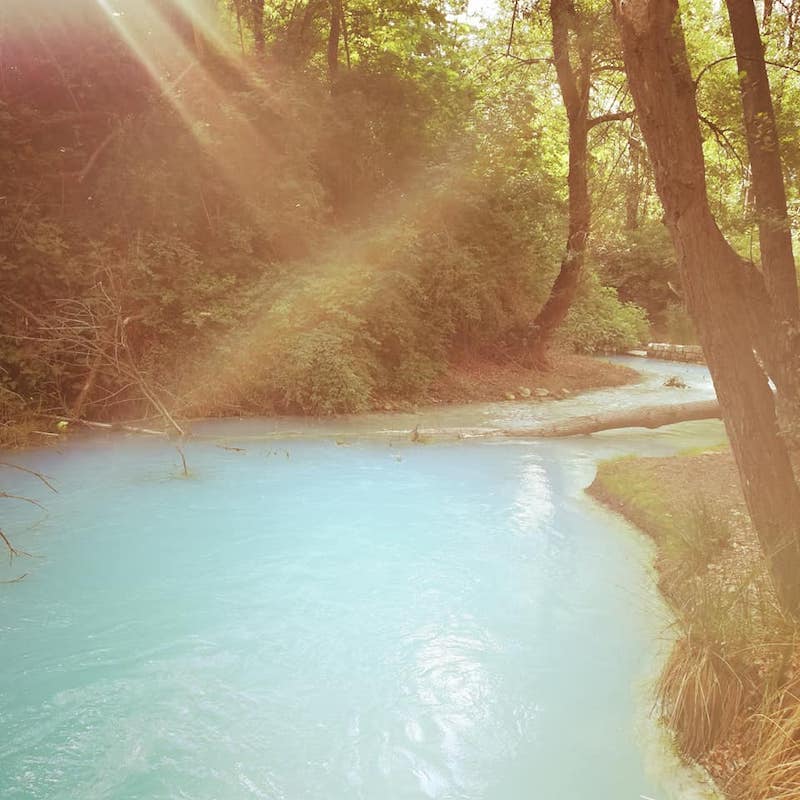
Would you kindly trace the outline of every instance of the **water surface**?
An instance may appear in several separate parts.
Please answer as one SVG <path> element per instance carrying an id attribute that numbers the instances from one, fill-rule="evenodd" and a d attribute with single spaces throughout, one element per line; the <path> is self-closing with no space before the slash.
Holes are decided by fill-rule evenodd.
<path id="1" fill-rule="evenodd" d="M 655 725 L 647 720 L 649 682 L 670 622 L 649 573 L 650 548 L 644 538 L 583 494 L 599 458 L 626 453 L 665 453 L 722 439 L 719 423 L 691 423 L 655 432 L 623 431 L 559 441 L 459 441 L 416 446 L 401 438 L 364 436 L 337 446 L 336 433 L 421 426 L 513 426 L 602 408 L 709 397 L 712 390 L 703 368 L 634 360 L 649 375 L 643 383 L 548 404 L 502 403 L 318 423 L 260 420 L 205 423 L 196 432 L 212 438 L 185 447 L 192 475 L 182 479 L 176 453 L 164 442 L 136 438 L 81 438 L 57 450 L 29 451 L 14 458 L 51 476 L 60 493 L 53 496 L 22 474 L 3 471 L 4 486 L 43 501 L 47 511 L 5 501 L 3 529 L 36 557 L 0 567 L 0 579 L 28 572 L 23 582 L 0 586 L 0 797 L 12 799 L 156 798 L 314 800 L 436 798 L 459 800 L 675 800 L 706 795 L 678 766 Z M 659 389 L 665 375 L 679 373 L 691 386 L 688 390 Z M 262 438 L 263 433 L 283 431 L 288 438 Z"/>

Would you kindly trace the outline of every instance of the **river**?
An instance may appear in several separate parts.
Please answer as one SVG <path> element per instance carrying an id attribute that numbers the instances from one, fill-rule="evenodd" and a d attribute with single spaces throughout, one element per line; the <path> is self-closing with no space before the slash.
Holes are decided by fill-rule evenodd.
<path id="1" fill-rule="evenodd" d="M 51 476 L 57 495 L 22 473 L 2 469 L 3 488 L 41 501 L 45 509 L 4 499 L 3 529 L 19 548 L 34 554 L 0 566 L 0 579 L 26 578 L 0 587 L 0 797 L 10 800 L 166 799 L 375 800 L 685 800 L 712 796 L 699 775 L 681 767 L 664 733 L 650 717 L 651 683 L 669 640 L 669 616 L 654 586 L 649 540 L 584 494 L 598 460 L 624 454 L 663 455 L 724 440 L 720 422 L 687 423 L 653 432 L 617 431 L 565 440 L 468 440 L 420 444 L 373 432 L 413 427 L 511 427 L 605 409 L 710 398 L 714 392 L 704 367 L 618 358 L 645 373 L 641 383 L 545 403 L 504 403 L 428 409 L 416 415 L 380 414 L 320 423 L 297 420 L 225 420 L 197 424 L 186 450 L 191 476 L 181 477 L 177 453 L 168 443 L 139 437 L 79 436 L 61 446 L 2 456 Z M 666 375 L 681 375 L 687 389 L 663 388 Z"/>

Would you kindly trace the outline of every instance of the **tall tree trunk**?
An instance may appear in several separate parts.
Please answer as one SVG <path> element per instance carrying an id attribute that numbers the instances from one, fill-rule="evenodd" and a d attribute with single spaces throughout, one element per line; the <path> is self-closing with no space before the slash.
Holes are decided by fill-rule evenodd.
<path id="1" fill-rule="evenodd" d="M 236 18 L 238 38 L 239 40 L 241 54 L 245 56 L 245 51 L 242 22 L 241 3 L 242 0 L 233 0 L 234 9 Z"/>
<path id="2" fill-rule="evenodd" d="M 314 44 L 313 29 L 317 17 L 324 15 L 327 8 L 330 12 L 331 0 L 307 0 L 302 15 L 293 14 L 286 30 L 286 48 L 285 57 L 288 63 L 296 67 L 303 65 L 307 62 L 316 45 Z"/>
<path id="3" fill-rule="evenodd" d="M 642 190 L 642 159 L 641 144 L 632 134 L 628 141 L 628 151 L 630 168 L 626 177 L 625 198 L 625 230 L 630 231 L 638 230 L 639 224 Z"/>
<path id="4" fill-rule="evenodd" d="M 591 67 L 591 43 L 590 34 L 585 25 L 580 24 L 570 0 L 551 0 L 550 13 L 553 28 L 552 41 L 553 56 L 559 85 L 568 120 L 569 171 L 568 176 L 569 208 L 568 239 L 560 270 L 547 301 L 534 320 L 534 342 L 529 358 L 534 366 L 547 367 L 547 351 L 553 335 L 566 316 L 574 298 L 584 263 L 591 214 L 588 184 L 587 158 L 589 122 L 588 116 Z M 575 32 L 578 46 L 578 65 L 573 67 L 570 53 L 570 32 Z"/>
<path id="5" fill-rule="evenodd" d="M 788 430 L 793 420 L 800 419 L 800 304 L 777 129 L 763 47 L 753 0 L 726 0 L 737 60 L 747 143 L 758 224 L 762 267 L 767 289 L 780 326 L 776 344 L 779 349 L 775 362 L 777 371 L 771 375 L 778 389 L 783 427 Z"/>
<path id="6" fill-rule="evenodd" d="M 341 0 L 329 0 L 330 12 L 330 17 L 329 32 L 327 46 L 327 59 L 329 80 L 333 84 L 337 78 L 339 66 L 339 46 L 341 34 L 342 11 Z"/>
<path id="7" fill-rule="evenodd" d="M 254 48 L 255 54 L 259 57 L 263 57 L 265 52 L 264 14 L 265 6 L 264 0 L 250 0 L 250 23 L 254 41 Z"/>
<path id="8" fill-rule="evenodd" d="M 639 122 L 653 166 L 657 188 L 680 264 L 688 305 L 706 355 L 739 471 L 748 508 L 768 563 L 778 598 L 786 611 L 800 615 L 800 494 L 784 440 L 778 434 L 774 399 L 766 376 L 753 352 L 756 329 L 752 306 L 758 306 L 758 324 L 766 324 L 765 299 L 745 262 L 732 249 L 720 231 L 709 208 L 694 85 L 690 74 L 677 0 L 614 0 L 615 19 L 621 36 L 630 89 L 639 114 Z"/>

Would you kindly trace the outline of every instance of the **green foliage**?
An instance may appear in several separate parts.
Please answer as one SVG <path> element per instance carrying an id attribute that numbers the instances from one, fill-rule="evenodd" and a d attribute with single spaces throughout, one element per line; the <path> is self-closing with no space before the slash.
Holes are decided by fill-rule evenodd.
<path id="1" fill-rule="evenodd" d="M 697 344 L 698 341 L 696 331 L 687 311 L 683 304 L 674 301 L 667 304 L 663 317 L 663 330 L 666 341 L 677 344 Z"/>
<path id="2" fill-rule="evenodd" d="M 729 518 L 702 497 L 697 497 L 683 520 L 678 522 L 672 534 L 662 545 L 669 551 L 669 558 L 677 563 L 690 576 L 701 574 L 722 549 L 729 545 L 732 535 L 732 529 Z"/>
<path id="3" fill-rule="evenodd" d="M 357 0 L 344 5 L 347 39 L 340 37 L 337 70 L 329 64 L 330 4 L 216 3 L 219 38 L 198 51 L 190 20 L 175 0 L 114 0 L 118 15 L 107 15 L 94 0 L 55 4 L 48 0 L 14 0 L 0 21 L 15 33 L 4 37 L 3 95 L 0 101 L 0 165 L 6 178 L 0 210 L 0 279 L 11 302 L 0 305 L 0 386 L 53 408 L 68 406 L 84 383 L 93 359 L 69 346 L 38 342 L 39 320 L 75 302 L 89 315 L 112 305 L 134 355 L 149 379 L 192 408 L 294 409 L 310 413 L 343 413 L 395 396 L 415 398 L 456 358 L 517 356 L 553 283 L 565 240 L 566 121 L 549 66 L 495 58 L 507 46 L 508 18 L 501 16 L 482 30 L 470 29 L 447 3 Z M 635 122 L 597 126 L 590 135 L 593 206 L 591 269 L 560 338 L 585 353 L 627 347 L 647 338 L 644 308 L 656 328 L 677 342 L 691 339 L 668 283 L 681 290 L 642 149 L 634 163 Z M 743 250 L 754 222 L 744 207 L 741 168 L 714 136 L 707 136 L 710 186 Z M 700 101 L 743 153 L 735 68 L 725 61 L 705 73 L 700 84 Z M 724 24 L 707 25 L 709 5 L 687 11 L 691 56 L 698 66 L 728 53 Z M 113 416 L 135 393 L 104 367 L 92 399 L 92 414 Z M 517 20 L 513 51 L 539 57 L 538 44 L 549 39 L 547 15 L 529 10 Z M 785 75 L 776 109 L 789 146 L 798 137 L 796 84 Z M 591 113 L 601 113 L 615 104 L 620 80 L 608 73 L 610 84 L 592 89 Z M 610 64 L 616 57 L 612 27 L 598 37 L 597 58 Z M 638 229 L 624 231 L 620 211 L 634 197 Z M 598 26 L 611 26 L 604 6 L 582 8 Z M 778 21 L 767 45 L 776 57 L 783 51 Z M 211 392 L 206 382 L 215 369 L 227 389 Z"/>
<path id="4" fill-rule="evenodd" d="M 621 303 L 614 288 L 602 286 L 594 273 L 590 273 L 583 282 L 578 295 L 559 334 L 561 339 L 579 352 L 588 353 L 629 349 L 649 339 L 649 324 L 644 310 L 632 303 Z"/>
<path id="5" fill-rule="evenodd" d="M 302 334 L 294 341 L 285 353 L 286 360 L 284 369 L 275 379 L 275 389 L 280 393 L 279 404 L 284 410 L 302 413 L 324 415 L 358 412 L 367 409 L 373 388 L 374 382 L 369 372 L 370 360 L 367 353 L 361 352 L 354 340 L 352 333 L 332 326 L 323 326 L 311 332 Z"/>
<path id="6" fill-rule="evenodd" d="M 272 342 L 258 359 L 262 367 L 251 374 L 279 406 L 316 414 L 343 413 L 365 407 L 372 400 L 391 397 L 414 398 L 424 393 L 452 356 L 491 350 L 510 337 L 514 327 L 545 299 L 547 289 L 540 277 L 536 256 L 546 247 L 540 228 L 516 224 L 536 211 L 537 187 L 497 176 L 498 184 L 478 185 L 478 175 L 426 175 L 423 212 L 411 208 L 397 221 L 378 220 L 367 230 L 330 239 L 320 257 L 306 259 L 281 281 L 264 285 L 256 307 L 252 327 L 263 331 L 263 340 Z M 313 377 L 321 374 L 317 354 L 323 351 L 342 370 L 344 387 L 326 372 L 324 381 Z"/>
<path id="7" fill-rule="evenodd" d="M 645 309 L 653 326 L 660 329 L 664 324 L 667 308 L 675 299 L 675 292 L 680 290 L 680 282 L 674 251 L 665 226 L 658 220 L 645 220 L 638 229 L 598 234 L 592 244 L 591 260 L 603 282 L 617 289 L 620 299 L 624 302 L 633 302 Z"/>
<path id="8" fill-rule="evenodd" d="M 537 150 L 518 156 L 512 136 L 493 140 L 508 108 L 477 107 L 478 83 L 465 78 L 469 50 L 453 39 L 453 24 L 435 4 L 349 4 L 349 69 L 343 61 L 334 86 L 326 64 L 327 15 L 312 7 L 302 31 L 299 17 L 271 5 L 264 19 L 267 49 L 279 57 L 255 65 L 220 53 L 185 71 L 195 43 L 187 17 L 167 1 L 164 16 L 123 0 L 124 14 L 108 18 L 89 0 L 60 11 L 43 0 L 32 0 L 43 13 L 10 15 L 25 20 L 5 58 L 16 67 L 1 106 L 0 157 L 10 177 L 0 215 L 0 267 L 8 293 L 19 304 L 0 307 L 0 385 L 61 408 L 75 398 L 94 360 L 89 350 L 124 321 L 126 343 L 149 379 L 183 398 L 214 364 L 232 389 L 223 399 L 236 407 L 264 404 L 311 413 L 339 413 L 361 409 L 378 396 L 422 394 L 455 351 L 489 350 L 544 300 L 553 268 L 551 236 L 558 228 L 555 182 L 545 176 Z M 41 318 L 47 319 L 77 307 L 87 326 L 76 343 L 38 342 Z M 121 402 L 132 392 L 105 366 L 98 379 L 95 414 L 114 413 L 100 398 Z M 244 16 L 245 33 L 256 36 L 253 17 Z"/>

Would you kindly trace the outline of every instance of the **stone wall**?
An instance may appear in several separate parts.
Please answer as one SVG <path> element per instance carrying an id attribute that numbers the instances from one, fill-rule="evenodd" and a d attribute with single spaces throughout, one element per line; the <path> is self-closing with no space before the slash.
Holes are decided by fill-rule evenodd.
<path id="1" fill-rule="evenodd" d="M 680 345 L 665 343 L 648 343 L 646 351 L 648 357 L 669 360 L 705 364 L 705 358 L 702 349 L 699 345 Z"/>

